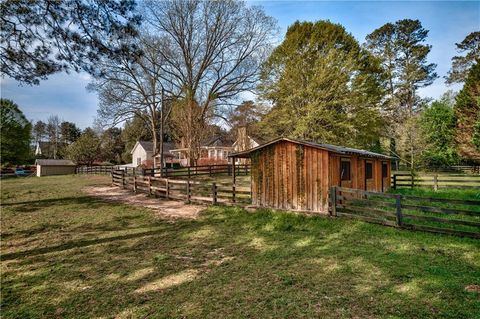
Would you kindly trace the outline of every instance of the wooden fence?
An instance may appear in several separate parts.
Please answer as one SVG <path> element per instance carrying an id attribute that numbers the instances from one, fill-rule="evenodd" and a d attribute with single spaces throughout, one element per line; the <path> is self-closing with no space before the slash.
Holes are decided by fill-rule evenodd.
<path id="1" fill-rule="evenodd" d="M 193 176 L 197 176 L 206 175 L 211 176 L 224 174 L 229 176 L 233 174 L 234 165 L 230 164 L 223 164 L 219 165 L 209 165 L 193 166 L 177 168 L 162 168 L 164 178 L 165 177 L 185 177 L 189 178 Z M 236 164 L 235 167 L 235 172 L 237 176 L 250 174 L 250 165 L 246 164 Z M 143 172 L 144 175 L 155 176 L 160 176 L 160 168 L 156 168 L 154 169 L 144 169 Z"/>
<path id="2" fill-rule="evenodd" d="M 106 175 L 110 175 L 114 169 L 114 166 L 80 166 L 76 167 L 76 174 L 87 174 Z"/>
<path id="3" fill-rule="evenodd" d="M 163 168 L 163 177 L 187 178 L 204 175 L 212 176 L 217 175 L 227 175 L 231 176 L 233 173 L 233 165 L 229 164 L 223 165 L 209 165 L 185 167 L 175 169 L 171 168 Z M 76 168 L 76 174 L 105 174 L 109 175 L 113 170 L 118 169 L 118 166 L 80 166 Z M 160 168 L 150 169 L 145 169 L 133 167 L 124 167 L 120 169 L 125 171 L 126 175 L 131 176 L 135 175 L 138 176 L 160 176 Z M 250 165 L 246 164 L 235 165 L 235 172 L 237 176 L 246 175 L 250 175 Z"/>
<path id="4" fill-rule="evenodd" d="M 456 174 L 440 174 L 436 173 L 430 174 L 423 174 L 415 175 L 404 173 L 396 173 L 392 175 L 392 188 L 395 189 L 403 187 L 428 187 L 436 190 L 440 188 L 471 188 L 473 187 L 480 188 L 480 175 Z"/>
<path id="5" fill-rule="evenodd" d="M 369 222 L 408 229 L 439 233 L 450 234 L 467 237 L 480 238 L 480 201 L 447 199 L 439 198 L 429 198 L 396 194 L 379 193 L 339 187 L 332 187 L 330 193 L 331 215 L 357 219 Z"/>
<path id="6" fill-rule="evenodd" d="M 198 181 L 172 179 L 147 176 L 128 175 L 124 170 L 114 170 L 112 173 L 112 184 L 121 187 L 132 190 L 137 193 L 140 192 L 169 199 L 182 200 L 189 202 L 199 202 L 215 204 L 219 203 L 224 204 L 247 205 L 251 203 L 251 190 L 244 187 L 239 187 L 231 183 L 200 182 Z"/>

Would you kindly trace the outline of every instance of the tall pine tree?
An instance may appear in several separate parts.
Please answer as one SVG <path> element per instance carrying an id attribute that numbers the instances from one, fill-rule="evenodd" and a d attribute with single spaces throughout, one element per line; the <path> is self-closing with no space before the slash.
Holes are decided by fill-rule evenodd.
<path id="1" fill-rule="evenodd" d="M 418 89 L 430 85 L 437 77 L 435 71 L 436 65 L 427 61 L 427 57 L 431 49 L 431 45 L 425 44 L 428 34 L 428 30 L 424 29 L 419 20 L 404 19 L 393 23 L 388 23 L 377 29 L 367 36 L 367 47 L 382 63 L 386 79 L 384 84 L 388 94 L 384 104 L 389 124 L 389 134 L 392 139 L 405 138 L 398 135 L 405 131 L 405 126 L 412 121 L 423 103 L 422 99 L 418 95 Z M 401 143 L 404 147 L 398 151 L 400 156 L 414 169 L 415 157 L 419 153 L 415 151 L 414 139 Z"/>
<path id="2" fill-rule="evenodd" d="M 457 144 L 457 149 L 460 155 L 466 161 L 480 163 L 480 146 L 477 142 L 477 137 L 480 118 L 480 65 L 477 59 L 477 63 L 470 69 L 463 88 L 456 97 L 455 111 L 456 121 L 455 140 Z"/>

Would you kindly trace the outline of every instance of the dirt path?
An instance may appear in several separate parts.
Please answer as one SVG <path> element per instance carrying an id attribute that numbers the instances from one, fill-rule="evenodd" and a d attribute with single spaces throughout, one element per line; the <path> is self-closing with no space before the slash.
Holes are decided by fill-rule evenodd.
<path id="1" fill-rule="evenodd" d="M 186 204 L 181 201 L 165 200 L 165 199 L 149 197 L 145 194 L 135 194 L 128 190 L 127 190 L 112 186 L 95 186 L 84 188 L 84 191 L 88 194 L 95 197 L 99 197 L 107 201 L 120 202 L 135 206 L 144 207 L 153 210 L 158 217 L 171 218 L 194 218 L 198 217 L 199 213 L 205 209 L 206 206 Z"/>

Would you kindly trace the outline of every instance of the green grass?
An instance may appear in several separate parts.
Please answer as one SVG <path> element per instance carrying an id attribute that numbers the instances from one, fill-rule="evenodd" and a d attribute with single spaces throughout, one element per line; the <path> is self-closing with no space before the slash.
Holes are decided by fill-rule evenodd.
<path id="1" fill-rule="evenodd" d="M 196 220 L 165 220 L 157 218 L 148 210 L 104 202 L 87 196 L 81 191 L 84 186 L 105 183 L 108 179 L 99 176 L 28 178 L 2 181 L 2 217 L 1 306 L 3 318 L 173 318 L 352 318 L 479 318 L 480 298 L 479 293 L 464 291 L 467 285 L 480 285 L 480 240 L 407 231 L 343 219 L 322 218 L 260 210 L 253 214 L 237 208 L 212 207 Z"/>

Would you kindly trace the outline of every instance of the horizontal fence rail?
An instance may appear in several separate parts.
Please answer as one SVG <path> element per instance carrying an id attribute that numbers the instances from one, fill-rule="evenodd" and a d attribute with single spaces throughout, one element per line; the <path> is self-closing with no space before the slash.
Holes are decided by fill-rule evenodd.
<path id="1" fill-rule="evenodd" d="M 404 195 L 379 193 L 339 187 L 332 187 L 330 191 L 331 215 L 356 219 L 401 228 L 476 238 L 480 238 L 480 201 L 464 200 L 455 200 L 440 198 L 432 198 Z"/>
<path id="2" fill-rule="evenodd" d="M 162 168 L 163 177 L 188 177 L 206 175 L 211 176 L 218 175 L 222 175 L 222 174 L 231 176 L 235 168 L 236 175 L 250 175 L 250 165 L 246 164 L 238 164 L 234 165 L 230 164 L 224 164 L 222 165 L 210 165 L 192 166 L 177 168 Z M 160 176 L 160 168 L 156 168 L 152 169 L 143 169 L 143 175 L 156 176 Z"/>
<path id="3" fill-rule="evenodd" d="M 395 189 L 405 187 L 427 187 L 436 190 L 440 188 L 480 188 L 480 175 L 458 174 L 423 174 L 415 175 L 403 173 L 396 173 L 392 175 L 392 188 Z"/>
<path id="4" fill-rule="evenodd" d="M 184 167 L 174 169 L 174 168 L 162 168 L 163 177 L 181 178 L 206 175 L 210 176 L 223 175 L 232 176 L 234 169 L 237 176 L 246 175 L 250 175 L 250 165 L 246 164 L 238 164 L 234 166 L 230 164 L 226 164 L 224 165 L 208 165 Z M 144 169 L 140 167 L 129 167 L 107 166 L 80 166 L 76 168 L 76 174 L 110 174 L 114 170 L 123 170 L 127 176 L 145 176 L 160 177 L 160 168 L 148 169 Z"/>
<path id="5" fill-rule="evenodd" d="M 421 168 L 422 171 L 434 173 L 434 172 L 441 173 L 456 173 L 475 174 L 479 175 L 480 173 L 480 166 L 478 165 L 458 165 L 454 166 L 433 166 L 425 167 Z M 410 168 L 403 166 L 396 171 L 400 172 L 402 171 L 405 172 L 409 172 Z"/>
<path id="6" fill-rule="evenodd" d="M 168 199 L 182 200 L 188 202 L 198 202 L 216 204 L 237 205 L 241 206 L 251 204 L 251 196 L 250 189 L 230 183 L 224 183 L 206 182 L 186 180 L 163 178 L 151 176 L 139 175 L 128 175 L 125 170 L 114 170 L 112 173 L 112 184 L 127 189 L 129 189 L 137 193 L 140 192 Z"/>
<path id="7" fill-rule="evenodd" d="M 106 175 L 110 175 L 115 168 L 114 166 L 80 166 L 76 167 L 76 174 L 89 174 Z"/>

